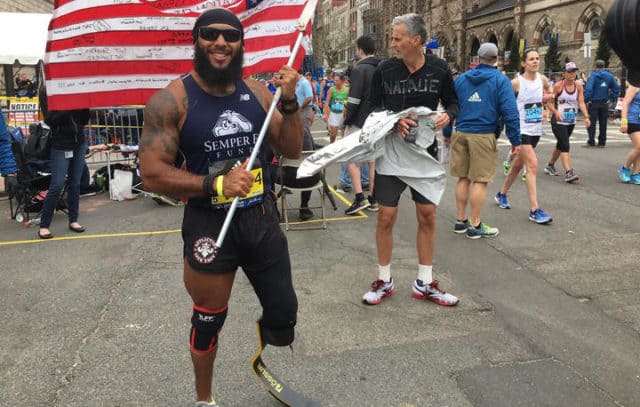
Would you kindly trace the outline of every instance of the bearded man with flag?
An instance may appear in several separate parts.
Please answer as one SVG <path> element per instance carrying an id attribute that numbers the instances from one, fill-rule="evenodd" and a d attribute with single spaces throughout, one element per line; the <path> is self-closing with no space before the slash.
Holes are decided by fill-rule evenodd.
<path id="1" fill-rule="evenodd" d="M 159 193 L 187 198 L 182 227 L 185 286 L 194 303 L 189 340 L 195 376 L 196 406 L 215 406 L 212 395 L 213 367 L 218 347 L 218 337 L 227 316 L 228 303 L 237 268 L 242 267 L 263 307 L 262 316 L 258 322 L 259 341 L 279 347 L 293 343 L 298 304 L 292 281 L 287 239 L 279 225 L 279 217 L 273 196 L 265 152 L 269 147 L 256 142 L 258 133 L 266 119 L 273 97 L 266 87 L 257 81 L 242 79 L 244 32 L 240 20 L 228 9 L 216 8 L 205 12 L 198 17 L 193 28 L 194 68 L 153 95 L 146 105 L 145 120 L 139 152 L 141 174 L 145 188 Z M 301 153 L 303 129 L 299 116 L 295 90 L 298 74 L 296 70 L 286 65 L 280 69 L 275 82 L 281 89 L 281 110 L 274 113 L 268 125 L 266 139 L 274 149 L 288 157 L 296 158 Z M 215 245 L 229 208 L 235 197 L 239 198 L 236 216 L 229 228 L 225 244 L 217 252 Z M 247 168 L 247 158 L 255 147 L 259 149 L 253 168 Z M 175 168 L 174 163 L 181 153 L 185 156 L 186 170 Z"/>

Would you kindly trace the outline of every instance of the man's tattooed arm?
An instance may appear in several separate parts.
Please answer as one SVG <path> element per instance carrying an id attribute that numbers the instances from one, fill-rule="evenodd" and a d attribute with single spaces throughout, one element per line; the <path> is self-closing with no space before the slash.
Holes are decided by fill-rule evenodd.
<path id="1" fill-rule="evenodd" d="M 144 124 L 139 147 L 139 158 L 141 177 L 145 190 L 163 194 L 176 198 L 200 197 L 204 195 L 202 187 L 203 183 L 203 176 L 189 173 L 174 166 L 179 149 L 180 138 L 179 133 L 182 119 L 186 111 L 186 96 L 182 88 L 173 83 L 167 88 L 159 91 L 150 98 L 145 109 Z"/>

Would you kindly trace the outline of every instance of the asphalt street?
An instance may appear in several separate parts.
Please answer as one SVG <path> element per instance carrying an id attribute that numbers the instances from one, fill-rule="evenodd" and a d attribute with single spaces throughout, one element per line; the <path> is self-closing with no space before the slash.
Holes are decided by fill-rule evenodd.
<path id="1" fill-rule="evenodd" d="M 587 133 L 579 124 L 573 137 L 572 161 L 582 181 L 571 185 L 541 172 L 555 142 L 549 128 L 539 146 L 538 197 L 541 205 L 554 219 L 548 226 L 529 222 L 525 184 L 517 180 L 509 194 L 513 209 L 500 210 L 492 199 L 504 178 L 500 170 L 490 190 L 482 220 L 500 229 L 498 238 L 471 240 L 451 232 L 455 220 L 454 179 L 450 178 L 438 212 L 434 274 L 444 289 L 460 297 L 459 306 L 448 308 L 411 298 L 411 285 L 417 274 L 415 209 L 408 192 L 403 195 L 394 235 L 392 271 L 397 291 L 378 306 L 364 306 L 360 299 L 376 276 L 375 213 L 365 212 L 352 218 L 342 215 L 354 195 L 336 194 L 337 211 L 327 207 L 330 220 L 326 230 L 287 231 L 300 313 L 293 348 L 266 348 L 264 362 L 287 383 L 325 406 L 448 406 L 452 407 L 575 406 L 640 406 L 640 186 L 619 183 L 616 171 L 632 145 L 612 124 L 606 149 L 584 148 Z M 191 406 L 194 398 L 192 367 L 187 346 L 192 304 L 182 285 L 181 207 L 161 206 L 145 196 L 119 203 L 102 194 L 81 199 L 81 222 L 88 230 L 80 235 L 68 231 L 65 217 L 58 212 L 52 225 L 53 241 L 38 240 L 36 226 L 25 227 L 10 219 L 8 201 L 0 200 L 0 406 Z M 254 323 L 260 316 L 261 308 L 245 276 L 238 272 L 215 368 L 214 394 L 221 407 L 279 405 L 258 383 L 249 366 L 257 345 Z M 326 140 L 322 122 L 313 124 L 317 142 Z M 328 169 L 328 183 L 337 184 L 338 165 Z M 502 135 L 501 160 L 510 148 Z"/>

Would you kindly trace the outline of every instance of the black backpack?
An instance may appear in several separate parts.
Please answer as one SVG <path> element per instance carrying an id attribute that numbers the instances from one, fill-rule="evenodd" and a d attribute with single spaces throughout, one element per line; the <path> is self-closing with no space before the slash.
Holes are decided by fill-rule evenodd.
<path id="1" fill-rule="evenodd" d="M 29 128 L 29 132 L 24 149 L 25 157 L 29 160 L 43 160 L 49 158 L 51 146 L 51 129 L 47 126 L 40 122 L 30 124 Z"/>

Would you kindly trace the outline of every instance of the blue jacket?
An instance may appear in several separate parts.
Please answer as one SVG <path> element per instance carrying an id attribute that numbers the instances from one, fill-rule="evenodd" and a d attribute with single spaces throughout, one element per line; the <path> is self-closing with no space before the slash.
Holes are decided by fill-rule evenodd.
<path id="1" fill-rule="evenodd" d="M 516 146 L 521 144 L 520 124 L 516 100 L 512 86 L 508 78 L 492 66 L 481 64 L 474 69 L 466 72 L 458 77 L 455 82 L 456 93 L 458 97 L 459 111 L 456 121 L 456 130 L 470 133 L 493 134 L 501 127 L 500 118 L 504 121 L 507 135 L 512 145 Z"/>
<path id="2" fill-rule="evenodd" d="M 11 141 L 7 130 L 6 125 L 3 114 L 0 108 L 0 174 L 5 177 L 7 174 L 16 173 L 17 171 L 16 163 L 11 149 Z"/>
<path id="3" fill-rule="evenodd" d="M 600 101 L 609 101 L 616 102 L 620 92 L 620 88 L 613 75 L 607 71 L 603 70 L 593 71 L 586 84 L 584 97 L 585 102 Z"/>

